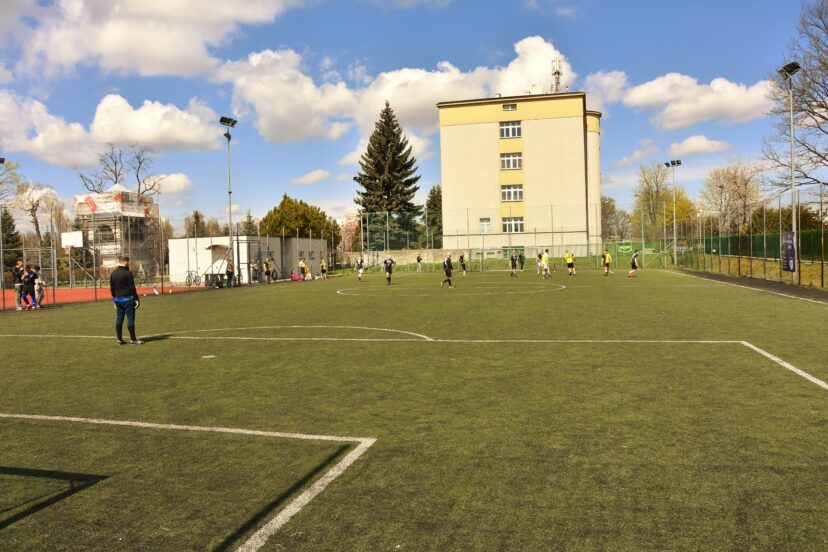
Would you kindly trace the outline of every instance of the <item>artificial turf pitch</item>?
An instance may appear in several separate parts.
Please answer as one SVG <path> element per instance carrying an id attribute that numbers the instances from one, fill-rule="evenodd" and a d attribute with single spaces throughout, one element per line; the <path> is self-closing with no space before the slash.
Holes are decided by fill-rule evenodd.
<path id="1" fill-rule="evenodd" d="M 353 277 L 148 298 L 138 311 L 138 333 L 151 338 L 141 347 L 115 345 L 112 304 L 88 304 L 0 316 L 0 343 L 5 361 L 0 369 L 0 413 L 76 417 L 378 439 L 373 445 L 264 543 L 263 550 L 826 550 L 828 539 L 828 391 L 740 343 L 748 342 L 821 380 L 828 381 L 828 306 L 654 270 L 644 270 L 634 279 L 590 271 L 571 278 L 557 272 L 549 282 L 527 271 L 515 278 L 500 272 L 455 277 L 456 289 L 439 289 L 439 274 L 399 274 L 389 288 L 380 274 L 359 282 Z M 243 543 L 354 449 L 351 443 L 0 417 L 0 550 L 233 550 Z"/>

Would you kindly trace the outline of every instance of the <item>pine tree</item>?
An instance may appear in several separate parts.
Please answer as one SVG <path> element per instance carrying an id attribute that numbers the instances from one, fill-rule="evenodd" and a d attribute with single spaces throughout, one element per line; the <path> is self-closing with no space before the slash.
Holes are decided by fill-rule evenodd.
<path id="1" fill-rule="evenodd" d="M 365 153 L 361 157 L 360 164 L 361 170 L 354 179 L 363 189 L 357 192 L 356 203 L 364 213 L 378 212 L 405 213 L 419 214 L 419 209 L 412 201 L 419 188 L 416 184 L 420 177 L 414 175 L 417 171 L 416 160 L 412 154 L 412 149 L 402 131 L 390 103 L 387 100 L 376 124 Z"/>
<path id="2" fill-rule="evenodd" d="M 240 228 L 240 235 L 247 236 L 253 236 L 257 235 L 258 231 L 258 226 L 252 216 L 250 210 L 248 210 L 245 218 L 242 222 Z"/>
<path id="3" fill-rule="evenodd" d="M 429 190 L 426 202 L 426 210 L 429 232 L 434 232 L 434 247 L 442 248 L 442 236 L 443 232 L 442 223 L 442 194 L 440 185 L 436 185 Z"/>
<path id="4" fill-rule="evenodd" d="M 7 208 L 3 205 L 2 210 L 2 225 L 0 232 L 4 250 L 3 261 L 4 270 L 10 270 L 18 260 L 22 259 L 21 249 L 22 245 L 20 234 L 17 232 L 15 222 Z"/>

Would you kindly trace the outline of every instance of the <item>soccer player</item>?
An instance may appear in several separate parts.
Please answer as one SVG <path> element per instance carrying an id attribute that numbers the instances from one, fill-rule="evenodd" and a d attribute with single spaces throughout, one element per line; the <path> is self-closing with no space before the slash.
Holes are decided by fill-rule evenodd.
<path id="1" fill-rule="evenodd" d="M 141 303 L 136 289 L 133 275 L 129 269 L 129 256 L 120 255 L 118 259 L 119 265 L 110 275 L 110 291 L 116 307 L 116 334 L 119 345 L 125 344 L 122 335 L 124 316 L 127 320 L 127 325 L 130 336 L 130 343 L 134 345 L 140 345 L 144 343 L 136 337 L 135 326 L 135 312 Z"/>
<path id="2" fill-rule="evenodd" d="M 466 263 L 464 255 L 464 253 L 461 253 L 459 257 L 459 262 L 461 266 L 463 276 L 467 275 L 466 274 Z"/>
<path id="3" fill-rule="evenodd" d="M 524 265 L 526 257 L 523 251 L 522 250 L 518 256 L 518 260 L 520 267 L 520 271 L 523 272 L 524 270 Z"/>
<path id="4" fill-rule="evenodd" d="M 543 279 L 548 279 L 552 277 L 549 271 L 549 252 L 546 248 L 542 254 L 541 260 L 541 264 L 543 272 Z"/>
<path id="5" fill-rule="evenodd" d="M 266 284 L 271 284 L 271 265 L 269 257 L 265 259 L 263 266 L 264 270 L 264 280 Z"/>
<path id="6" fill-rule="evenodd" d="M 357 259 L 356 264 L 356 266 L 358 274 L 358 279 L 361 283 L 362 280 L 364 268 L 364 261 L 362 257 L 361 256 Z"/>
<path id="7" fill-rule="evenodd" d="M 12 276 L 15 293 L 16 306 L 16 310 L 19 311 L 23 310 L 23 281 L 24 269 L 23 262 L 18 260 L 12 269 Z M 26 304 L 28 305 L 28 300 L 26 300 Z"/>
<path id="8" fill-rule="evenodd" d="M 451 253 L 448 253 L 444 261 L 443 265 L 444 273 L 446 277 L 441 283 L 441 288 L 448 282 L 449 288 L 453 288 L 452 281 L 453 266 L 451 258 Z"/>
<path id="9" fill-rule="evenodd" d="M 25 265 L 25 272 L 22 279 L 23 283 L 22 288 L 23 300 L 26 304 L 26 310 L 37 310 L 38 306 L 35 289 L 38 276 L 36 272 L 32 269 L 31 265 Z M 31 303 L 29 303 L 27 297 L 31 297 Z"/>
<path id="10" fill-rule="evenodd" d="M 576 274 L 574 265 L 575 259 L 574 254 L 570 250 L 566 250 L 564 258 L 567 266 L 568 271 L 570 276 Z"/>
<path id="11" fill-rule="evenodd" d="M 393 266 L 397 263 L 389 256 L 383 263 L 386 275 L 387 285 L 391 285 L 391 278 L 393 270 Z"/>
<path id="12" fill-rule="evenodd" d="M 633 275 L 637 270 L 638 266 L 637 259 L 639 254 L 639 250 L 637 249 L 636 249 L 631 259 L 631 269 L 628 273 L 628 277 L 633 277 Z"/>
<path id="13" fill-rule="evenodd" d="M 324 258 L 323 257 L 320 261 L 321 280 L 322 279 L 327 279 L 327 266 L 326 262 Z"/>
<path id="14" fill-rule="evenodd" d="M 537 274 L 541 275 L 542 269 L 542 253 L 539 252 L 537 256 L 536 264 L 536 268 Z"/>
<path id="15" fill-rule="evenodd" d="M 516 277 L 517 264 L 518 262 L 517 255 L 513 252 L 510 259 L 511 274 L 509 275 L 512 277 Z"/>
<path id="16" fill-rule="evenodd" d="M 422 264 L 422 258 L 421 254 L 418 253 L 418 254 L 416 258 L 417 266 L 416 272 L 419 273 L 421 272 L 422 267 L 421 262 Z"/>
<path id="17" fill-rule="evenodd" d="M 612 261 L 612 257 L 608 250 L 609 249 L 605 249 L 601 257 L 602 259 L 602 263 L 604 268 L 605 276 L 608 276 L 610 272 L 610 265 Z"/>
<path id="18" fill-rule="evenodd" d="M 227 281 L 227 287 L 234 287 L 234 270 L 233 261 L 229 258 L 226 263 L 226 269 L 225 273 Z"/>

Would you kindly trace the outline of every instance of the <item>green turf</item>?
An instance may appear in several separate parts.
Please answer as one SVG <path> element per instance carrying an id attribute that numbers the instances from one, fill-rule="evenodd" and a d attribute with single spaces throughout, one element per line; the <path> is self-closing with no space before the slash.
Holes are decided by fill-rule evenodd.
<path id="1" fill-rule="evenodd" d="M 149 298 L 138 312 L 139 332 L 159 336 L 142 347 L 118 347 L 113 340 L 67 339 L 47 335 L 110 335 L 115 310 L 107 303 L 0 316 L 0 334 L 35 333 L 37 338 L 0 338 L 3 350 L 20 352 L 21 362 L 0 367 L 0 411 L 378 438 L 377 443 L 268 542 L 264 550 L 824 550 L 828 545 L 828 392 L 741 345 L 730 343 L 623 343 L 630 340 L 746 340 L 826 381 L 828 307 L 647 269 L 636 278 L 587 272 L 571 278 L 557 272 L 547 283 L 527 271 L 516 279 L 500 272 L 455 277 L 456 289 L 440 289 L 437 274 L 399 275 L 389 288 L 378 274 L 361 283 L 352 278 Z M 338 444 L 0 418 L 0 466 L 88 474 L 106 478 L 1 530 L 0 539 L 26 549 L 167 549 L 232 549 L 274 512 L 344 454 Z M 616 343 L 531 343 L 510 340 L 620 340 Z M 39 490 L 15 483 L 18 503 Z M 403 330 L 441 340 L 433 342 L 381 329 Z"/>

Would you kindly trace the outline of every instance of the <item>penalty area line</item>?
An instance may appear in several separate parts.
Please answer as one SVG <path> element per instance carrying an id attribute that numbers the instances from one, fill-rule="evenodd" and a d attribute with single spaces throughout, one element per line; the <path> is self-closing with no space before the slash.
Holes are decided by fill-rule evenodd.
<path id="1" fill-rule="evenodd" d="M 44 415 L 0 413 L 0 418 L 80 423 L 103 425 L 198 432 L 225 433 L 266 437 L 355 443 L 356 447 L 341 460 L 306 489 L 292 500 L 288 504 L 237 548 L 237 552 L 256 552 L 290 520 L 355 462 L 376 442 L 376 438 L 350 437 L 265 431 L 236 428 L 153 423 L 132 421 Z"/>

